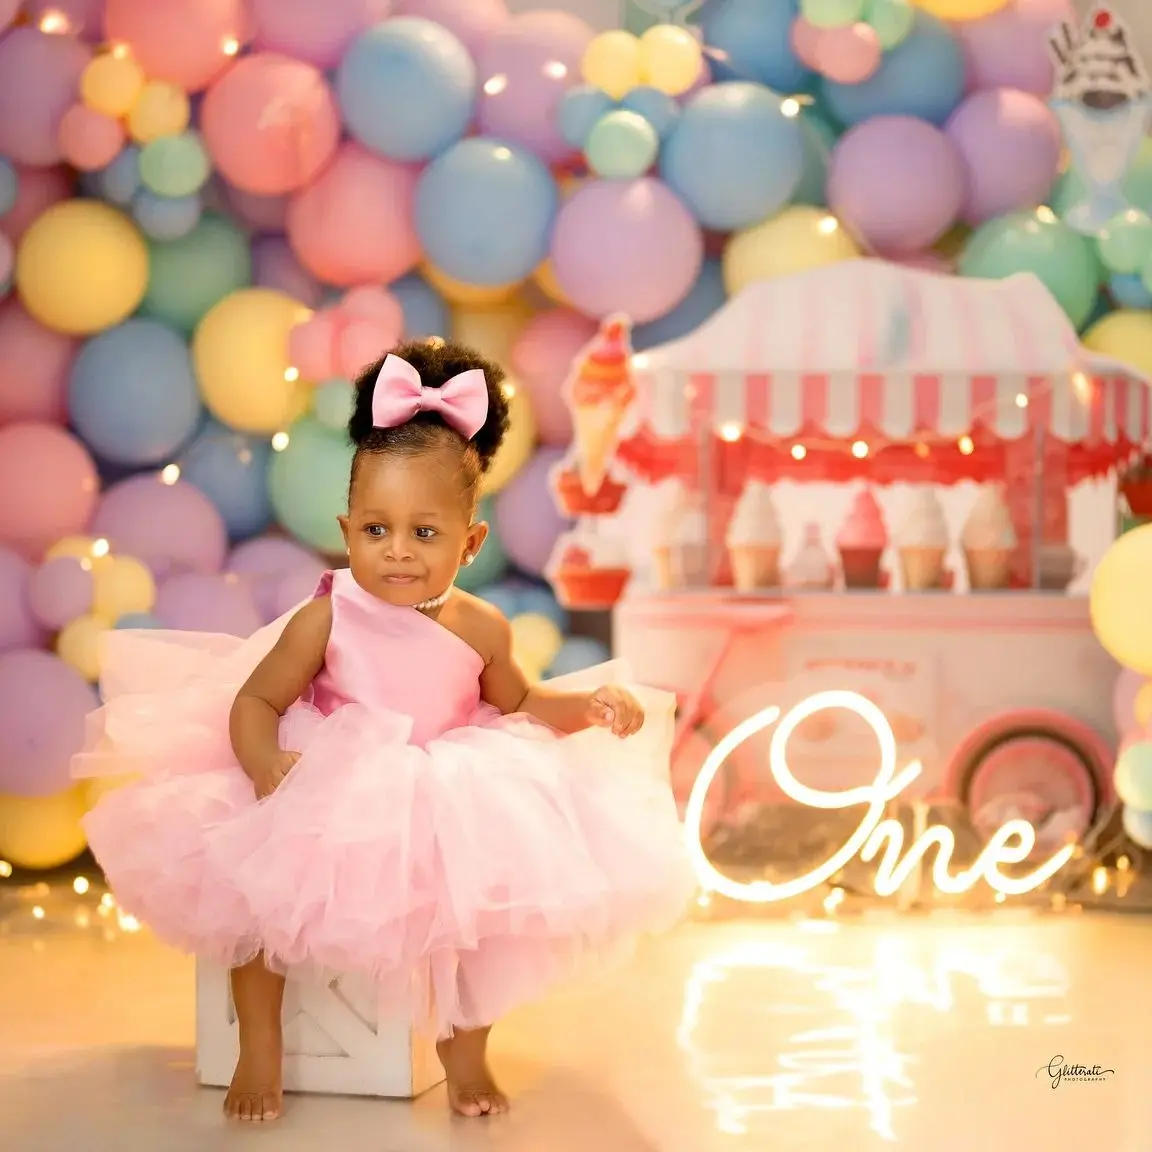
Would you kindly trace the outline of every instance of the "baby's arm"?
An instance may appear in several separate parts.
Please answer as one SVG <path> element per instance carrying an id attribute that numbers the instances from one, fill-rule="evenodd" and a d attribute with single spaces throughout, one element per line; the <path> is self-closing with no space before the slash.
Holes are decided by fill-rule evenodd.
<path id="1" fill-rule="evenodd" d="M 279 721 L 288 708 L 299 699 L 322 667 L 331 627 L 331 603 L 329 597 L 319 597 L 304 605 L 286 625 L 277 643 L 252 673 L 237 695 L 230 713 L 230 736 L 233 749 L 239 763 L 254 784 L 260 797 L 270 793 L 294 761 L 297 754 L 279 748 Z"/>

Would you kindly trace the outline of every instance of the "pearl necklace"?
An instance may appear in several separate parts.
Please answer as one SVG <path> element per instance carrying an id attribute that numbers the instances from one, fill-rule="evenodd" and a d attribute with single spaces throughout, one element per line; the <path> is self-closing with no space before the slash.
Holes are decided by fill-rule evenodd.
<path id="1" fill-rule="evenodd" d="M 435 610 L 441 607 L 446 603 L 450 596 L 453 588 L 450 586 L 443 593 L 437 596 L 417 603 L 412 606 L 415 610 L 422 612 L 427 612 Z"/>

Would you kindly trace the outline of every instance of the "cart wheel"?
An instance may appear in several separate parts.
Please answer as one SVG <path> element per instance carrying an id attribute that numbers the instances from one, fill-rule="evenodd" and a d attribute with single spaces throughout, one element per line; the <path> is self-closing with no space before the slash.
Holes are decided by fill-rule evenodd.
<path id="1" fill-rule="evenodd" d="M 997 716 L 971 733 L 954 752 L 946 776 L 946 792 L 964 804 L 976 830 L 988 834 L 1014 815 L 1028 820 L 1037 829 L 1036 855 L 1046 854 L 1063 843 L 1069 834 L 1081 838 L 1112 798 L 1111 774 L 1114 756 L 1110 747 L 1095 731 L 1066 714 L 1047 711 L 1020 711 Z"/>

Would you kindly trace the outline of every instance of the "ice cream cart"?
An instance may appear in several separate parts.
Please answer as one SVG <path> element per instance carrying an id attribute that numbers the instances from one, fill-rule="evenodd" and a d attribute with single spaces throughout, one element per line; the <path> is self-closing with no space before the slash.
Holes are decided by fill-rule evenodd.
<path id="1" fill-rule="evenodd" d="M 614 642 L 641 680 L 675 690 L 681 702 L 673 779 L 683 802 L 704 758 L 726 732 L 769 702 L 784 705 L 828 683 L 858 691 L 881 706 L 905 759 L 923 762 L 920 792 L 964 805 L 976 828 L 1019 816 L 1037 827 L 1041 846 L 1084 831 L 1111 801 L 1112 689 L 1117 670 L 1091 634 L 1086 595 L 1089 573 L 1115 532 L 1116 471 L 1148 440 L 1150 416 L 1148 382 L 1082 348 L 1061 309 L 1038 281 L 1028 275 L 995 282 L 940 276 L 869 259 L 750 286 L 689 337 L 629 358 L 630 384 L 614 394 L 626 410 L 608 421 L 610 449 L 580 492 L 569 478 L 567 510 L 582 519 L 557 549 L 555 569 L 624 572 L 596 589 L 601 598 L 614 594 Z M 871 773 L 875 750 L 852 725 L 827 712 L 805 722 L 792 743 L 797 771 L 833 790 Z M 708 809 L 714 821 L 749 803 L 783 799 L 767 771 L 765 746 L 750 740 L 730 759 Z"/>

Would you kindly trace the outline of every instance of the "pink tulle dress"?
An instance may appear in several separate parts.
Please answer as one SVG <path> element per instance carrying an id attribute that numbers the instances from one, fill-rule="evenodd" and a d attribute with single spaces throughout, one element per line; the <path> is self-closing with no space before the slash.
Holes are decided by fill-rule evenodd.
<path id="1" fill-rule="evenodd" d="M 139 779 L 107 793 L 85 820 L 89 842 L 122 905 L 175 946 L 232 966 L 264 952 L 269 966 L 323 974 L 366 973 L 377 979 L 382 995 L 423 1022 L 432 1014 L 438 1033 L 486 1024 L 584 965 L 625 952 L 638 935 L 666 929 L 679 919 L 694 886 L 667 777 L 672 725 L 671 697 L 635 687 L 647 710 L 640 734 L 624 741 L 600 729 L 563 737 L 524 716 L 504 717 L 480 701 L 481 658 L 467 643 L 424 614 L 388 604 L 363 591 L 344 569 L 325 576 L 316 594 L 332 596 L 332 626 L 323 670 L 281 722 L 281 747 L 303 754 L 277 792 L 260 802 L 229 747 L 228 716 L 237 689 L 276 641 L 290 614 L 245 640 L 193 633 L 129 631 L 110 633 L 104 656 L 104 706 L 91 716 L 86 747 L 73 764 L 75 775 L 140 774 Z M 570 679 L 585 688 L 621 678 L 621 667 L 607 665 Z"/>

